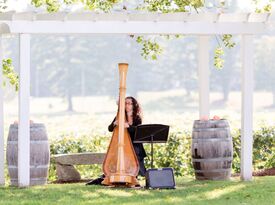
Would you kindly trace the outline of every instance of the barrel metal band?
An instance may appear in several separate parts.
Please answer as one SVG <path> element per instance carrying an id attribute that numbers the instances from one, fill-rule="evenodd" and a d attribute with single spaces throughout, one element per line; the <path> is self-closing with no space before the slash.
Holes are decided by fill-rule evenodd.
<path id="1" fill-rule="evenodd" d="M 43 178 L 30 178 L 31 181 L 45 181 L 48 179 L 45 177 L 41 177 Z M 14 182 L 14 181 L 18 181 L 18 178 L 10 178 L 10 180 Z"/>
<path id="2" fill-rule="evenodd" d="M 232 139 L 230 138 L 192 138 L 192 141 L 195 142 L 195 140 L 204 141 L 232 141 Z"/>
<path id="3" fill-rule="evenodd" d="M 230 128 L 229 127 L 226 127 L 222 128 L 193 128 L 193 132 L 198 132 L 205 131 L 203 132 L 208 131 L 218 131 L 223 130 L 230 131 Z"/>
<path id="4" fill-rule="evenodd" d="M 42 177 L 40 178 L 31 178 L 31 181 L 47 181 L 47 177 Z"/>
<path id="5" fill-rule="evenodd" d="M 231 168 L 227 168 L 229 169 L 219 169 L 205 170 L 195 170 L 195 173 L 202 173 L 209 172 L 207 173 L 218 172 L 231 172 Z"/>
<path id="6" fill-rule="evenodd" d="M 35 168 L 33 169 L 37 169 L 44 168 L 42 169 L 49 168 L 49 165 L 36 165 L 38 166 L 31 165 L 30 167 L 31 169 Z M 8 165 L 8 168 L 11 169 L 17 169 L 18 167 L 19 166 L 12 165 Z"/>
<path id="7" fill-rule="evenodd" d="M 232 161 L 233 159 L 233 157 L 222 157 L 218 158 L 210 158 L 202 159 L 192 158 L 192 162 L 210 162 L 225 161 Z"/>
<path id="8" fill-rule="evenodd" d="M 50 142 L 47 140 L 39 140 L 35 141 L 30 141 L 30 144 L 47 144 Z M 7 144 L 12 144 L 10 145 L 14 144 L 18 144 L 18 141 L 8 141 Z"/>

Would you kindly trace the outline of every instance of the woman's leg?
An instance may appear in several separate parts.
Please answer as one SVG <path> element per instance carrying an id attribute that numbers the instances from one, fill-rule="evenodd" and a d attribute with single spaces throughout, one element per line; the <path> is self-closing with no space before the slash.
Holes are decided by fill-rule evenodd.
<path id="1" fill-rule="evenodd" d="M 140 166 L 139 171 L 139 175 L 141 176 L 145 176 L 146 170 L 144 163 L 144 158 L 141 158 L 141 160 L 138 156 L 139 160 L 138 159 L 139 163 L 139 168 Z"/>

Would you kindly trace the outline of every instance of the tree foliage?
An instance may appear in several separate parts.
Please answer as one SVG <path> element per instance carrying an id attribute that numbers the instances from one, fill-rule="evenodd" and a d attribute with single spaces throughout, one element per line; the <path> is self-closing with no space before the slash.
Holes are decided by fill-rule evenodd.
<path id="1" fill-rule="evenodd" d="M 14 69 L 12 65 L 12 61 L 9 57 L 8 59 L 3 59 L 2 63 L 3 69 L 2 68 L 3 76 L 5 76 L 9 83 L 14 86 L 16 91 L 18 91 L 19 87 L 19 78 L 18 74 L 14 71 Z M 3 82 L 4 86 L 6 85 L 6 81 L 4 78 Z"/>
<path id="2" fill-rule="evenodd" d="M 144 11 L 165 13 L 184 12 L 191 12 L 195 10 L 197 12 L 204 7 L 204 0 L 191 0 L 187 1 L 177 0 L 144 0 L 142 4 L 136 6 L 135 10 L 140 10 Z M 84 5 L 84 8 L 93 11 L 110 12 L 115 5 L 119 3 L 125 3 L 120 0 L 86 0 L 88 1 L 80 0 L 65 0 L 61 1 L 55 0 L 32 0 L 32 4 L 38 7 L 45 7 L 48 12 L 56 12 L 60 9 L 62 5 L 80 4 Z M 141 54 L 145 59 L 157 60 L 157 56 L 161 54 L 163 50 L 160 44 L 156 41 L 154 37 L 142 36 L 130 36 L 135 38 L 138 44 L 142 45 Z M 231 41 L 232 35 L 227 34 L 220 37 L 222 40 L 218 40 L 219 45 L 215 52 L 214 61 L 214 65 L 219 69 L 223 67 L 224 62 L 223 58 L 224 48 L 232 48 L 235 44 Z M 125 5 L 120 9 L 127 9 Z M 221 2 L 220 6 L 224 6 Z M 223 46 L 220 46 L 222 42 Z"/>
<path id="3" fill-rule="evenodd" d="M 60 0 L 62 1 L 56 0 L 32 0 L 32 4 L 36 7 L 43 7 L 49 12 L 56 12 L 60 10 L 62 6 L 68 6 L 74 4 L 80 4 L 84 5 L 85 9 L 89 10 L 98 11 L 108 12 L 113 8 L 114 4 L 116 4 L 123 1 L 119 0 Z"/>
<path id="4" fill-rule="evenodd" d="M 256 68 L 255 72 L 256 86 L 257 89 L 266 90 L 271 92 L 273 96 L 273 101 L 271 106 L 275 107 L 275 88 L 274 84 L 275 78 L 275 63 L 274 54 L 275 50 L 273 46 L 275 42 L 275 38 L 271 36 L 266 36 L 261 39 L 258 39 L 257 45 L 256 48 L 257 52 L 255 52 L 255 62 Z"/>
<path id="5" fill-rule="evenodd" d="M 19 79 L 18 75 L 14 70 L 13 66 L 12 65 L 12 59 L 8 58 L 2 60 L 2 71 L 4 78 L 3 83 L 4 87 L 6 85 L 6 81 L 7 79 L 9 83 L 14 86 L 16 91 L 18 91 L 19 87 Z M 0 0 L 0 13 L 4 12 L 7 7 L 7 0 Z"/>
<path id="6" fill-rule="evenodd" d="M 259 5 L 263 2 L 260 0 L 253 0 L 254 4 L 256 5 L 255 12 L 258 13 L 271 12 L 272 8 L 272 2 L 275 2 L 275 0 L 269 0 L 262 5 Z"/>
<path id="7" fill-rule="evenodd" d="M 138 8 L 142 10 L 146 10 L 152 12 L 159 12 L 163 13 L 176 12 L 187 12 L 192 10 L 193 9 L 198 10 L 196 9 L 200 8 L 204 6 L 204 1 L 200 0 L 191 0 L 187 1 L 177 0 L 144 0 L 144 4 Z"/>
<path id="8" fill-rule="evenodd" d="M 6 0 L 0 0 L 0 12 L 3 12 L 7 7 L 6 2 L 8 1 Z"/>
<path id="9" fill-rule="evenodd" d="M 219 45 L 215 50 L 214 61 L 214 66 L 218 69 L 219 69 L 223 68 L 224 64 L 224 58 L 223 60 L 224 52 L 224 48 L 233 48 L 236 44 L 236 43 L 232 41 L 232 37 L 234 37 L 230 34 L 225 34 L 221 36 L 222 37 L 218 36 L 216 38 L 217 40 Z M 222 45 L 220 42 L 221 41 L 224 43 Z M 219 40 L 220 37 L 221 40 Z"/>

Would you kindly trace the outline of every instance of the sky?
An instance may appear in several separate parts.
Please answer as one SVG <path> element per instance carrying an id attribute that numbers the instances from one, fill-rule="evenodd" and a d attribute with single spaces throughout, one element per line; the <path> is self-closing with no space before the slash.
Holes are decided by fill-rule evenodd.
<path id="1" fill-rule="evenodd" d="M 30 0 L 8 0 L 8 10 L 12 10 L 21 11 L 30 10 Z M 253 11 L 255 6 L 253 6 L 252 0 L 236 0 L 238 1 L 238 5 L 239 11 L 247 12 L 249 11 Z M 262 0 L 262 2 L 266 2 L 268 0 Z M 230 3 L 232 1 L 230 0 L 226 0 Z M 217 1 L 216 2 L 220 0 L 215 0 L 214 0 L 214 2 Z M 29 4 L 29 7 L 25 5 L 28 4 Z M 34 6 L 33 9 L 35 9 Z"/>

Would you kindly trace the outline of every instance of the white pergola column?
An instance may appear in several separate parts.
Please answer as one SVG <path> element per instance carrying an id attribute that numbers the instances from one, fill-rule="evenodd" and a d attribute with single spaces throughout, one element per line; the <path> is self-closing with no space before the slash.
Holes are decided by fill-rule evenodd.
<path id="1" fill-rule="evenodd" d="M 199 116 L 200 118 L 204 116 L 210 117 L 209 116 L 209 41 L 210 37 L 208 36 L 199 36 L 198 53 L 198 69 L 199 89 Z"/>
<path id="2" fill-rule="evenodd" d="M 253 37 L 250 35 L 243 35 L 242 38 L 242 96 L 242 116 L 241 139 L 241 179 L 247 181 L 252 179 L 252 164 L 253 132 Z"/>
<path id="3" fill-rule="evenodd" d="M 2 67 L 3 54 L 2 41 L 2 35 L 0 35 L 0 62 L 1 64 L 0 69 L 1 67 L 0 74 L 0 185 L 4 185 L 5 183 L 4 166 L 5 162 L 4 153 L 4 117 L 3 100 L 3 84 Z"/>
<path id="4" fill-rule="evenodd" d="M 30 182 L 30 138 L 29 107 L 30 85 L 30 34 L 19 34 L 20 44 L 20 69 L 19 100 L 19 120 L 18 143 L 18 186 L 21 187 L 29 186 Z"/>

